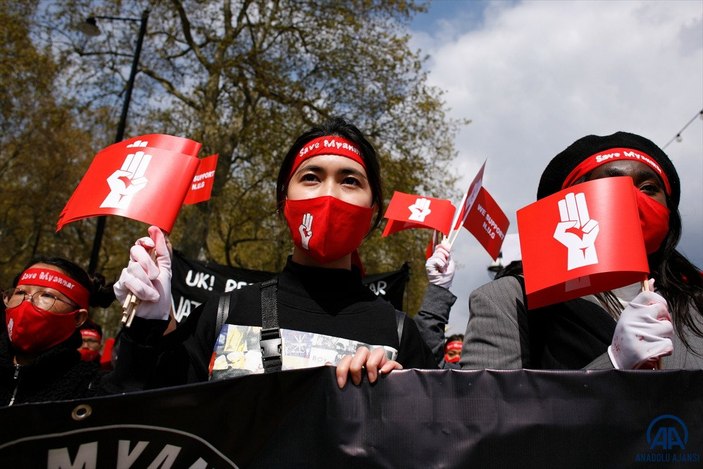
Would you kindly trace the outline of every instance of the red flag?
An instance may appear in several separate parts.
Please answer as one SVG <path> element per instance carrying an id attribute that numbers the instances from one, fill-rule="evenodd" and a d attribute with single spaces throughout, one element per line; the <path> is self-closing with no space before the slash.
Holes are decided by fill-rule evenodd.
<path id="1" fill-rule="evenodd" d="M 399 231 L 411 228 L 428 228 L 437 230 L 447 235 L 450 229 L 455 208 L 451 202 L 447 200 L 402 193 L 396 191 L 393 196 L 384 215 L 388 220 L 382 236 L 387 236 Z"/>
<path id="2" fill-rule="evenodd" d="M 630 177 L 609 177 L 595 180 L 573 186 L 536 202 L 518 211 L 517 216 L 528 306 L 531 309 L 619 287 L 644 280 L 649 272 L 648 265 L 632 181 Z"/>
<path id="3" fill-rule="evenodd" d="M 190 188 L 183 203 L 186 205 L 190 205 L 206 201 L 210 199 L 214 182 L 215 171 L 219 155 L 215 154 L 201 159 L 200 158 L 198 167 Z"/>
<path id="4" fill-rule="evenodd" d="M 507 230 L 510 224 L 508 218 L 485 188 L 481 187 L 465 222 L 464 226 L 479 242 L 486 250 L 494 260 L 499 256 L 502 244 Z"/>
<path id="5" fill-rule="evenodd" d="M 184 199 L 189 189 L 200 160 L 191 153 L 199 151 L 200 144 L 184 138 L 156 134 L 130 139 L 110 146 L 98 153 L 60 215 L 57 225 L 57 232 L 67 223 L 89 217 L 103 215 L 119 215 L 158 226 L 167 232 L 171 230 Z M 165 149 L 145 146 L 153 140 L 157 144 L 188 151 L 191 155 Z"/>

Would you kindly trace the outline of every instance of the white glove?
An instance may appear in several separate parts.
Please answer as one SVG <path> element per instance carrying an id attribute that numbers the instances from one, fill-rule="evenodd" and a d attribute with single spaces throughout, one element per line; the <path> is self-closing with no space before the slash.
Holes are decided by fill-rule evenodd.
<path id="1" fill-rule="evenodd" d="M 128 294 L 132 293 L 140 302 L 136 308 L 135 315 L 142 318 L 165 320 L 169 319 L 171 304 L 171 255 L 163 232 L 157 226 L 152 226 L 147 230 L 150 236 L 138 239 L 135 244 L 130 250 L 130 260 L 127 267 L 123 269 L 119 279 L 114 286 L 115 294 L 119 302 L 123 304 Z M 154 250 L 156 260 L 154 261 L 148 251 Z"/>
<path id="2" fill-rule="evenodd" d="M 662 356 L 670 355 L 673 351 L 673 344 L 671 338 L 673 334 L 673 327 L 665 299 L 653 291 L 643 291 L 636 296 L 623 311 L 617 323 L 611 345 L 607 348 L 609 356 L 616 369 L 637 369 L 648 363 L 655 362 Z"/>
<path id="3" fill-rule="evenodd" d="M 445 240 L 436 246 L 433 255 L 427 259 L 425 266 L 429 282 L 435 285 L 448 289 L 451 287 L 455 271 L 455 264 L 451 256 L 450 247 L 449 242 Z"/>

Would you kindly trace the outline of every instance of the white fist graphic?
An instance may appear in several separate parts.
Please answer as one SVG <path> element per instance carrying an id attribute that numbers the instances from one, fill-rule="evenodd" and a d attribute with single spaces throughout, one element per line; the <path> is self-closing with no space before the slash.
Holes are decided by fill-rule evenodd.
<path id="1" fill-rule="evenodd" d="M 599 225 L 597 221 L 590 218 L 584 193 L 568 193 L 563 200 L 558 201 L 561 222 L 557 224 L 554 234 L 555 239 L 568 248 L 568 263 L 567 270 L 572 270 L 581 267 L 599 263 L 595 246 L 595 241 L 599 231 Z"/>
<path id="2" fill-rule="evenodd" d="M 425 218 L 431 213 L 430 206 L 431 200 L 424 198 L 418 198 L 414 203 L 408 207 L 412 214 L 407 219 L 420 222 L 424 222 Z"/>
<path id="3" fill-rule="evenodd" d="M 106 179 L 111 191 L 101 204 L 100 208 L 113 208 L 126 209 L 130 203 L 135 194 L 141 190 L 147 185 L 148 181 L 144 175 L 152 157 L 152 156 L 141 151 L 132 154 L 128 154 L 123 163 L 121 169 L 117 170 Z"/>

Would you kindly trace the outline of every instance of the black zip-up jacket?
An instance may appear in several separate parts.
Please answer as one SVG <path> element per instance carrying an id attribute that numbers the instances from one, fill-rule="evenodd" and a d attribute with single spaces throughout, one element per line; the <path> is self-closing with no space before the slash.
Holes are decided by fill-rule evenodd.
<path id="1" fill-rule="evenodd" d="M 30 365 L 15 365 L 13 359 L 14 354 L 6 332 L 0 334 L 0 406 L 15 405 L 19 404 L 85 398 L 98 394 L 100 381 L 104 373 L 96 362 L 86 362 L 81 360 L 78 350 L 82 342 L 80 333 L 77 329 L 70 338 L 38 356 Z"/>

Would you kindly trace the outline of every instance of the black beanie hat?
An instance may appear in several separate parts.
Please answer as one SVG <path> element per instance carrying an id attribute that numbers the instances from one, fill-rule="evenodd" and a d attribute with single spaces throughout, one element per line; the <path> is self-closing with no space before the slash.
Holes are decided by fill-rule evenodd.
<path id="1" fill-rule="evenodd" d="M 538 186 L 537 199 L 541 199 L 561 190 L 563 182 L 575 167 L 592 155 L 613 148 L 629 148 L 641 151 L 653 158 L 661 167 L 668 178 L 671 189 L 670 201 L 672 205 L 670 209 L 674 210 L 678 208 L 680 197 L 680 182 L 679 177 L 673 164 L 666 154 L 656 145 L 646 138 L 635 134 L 620 131 L 608 136 L 589 135 L 579 139 L 555 156 L 547 166 L 542 175 Z"/>

